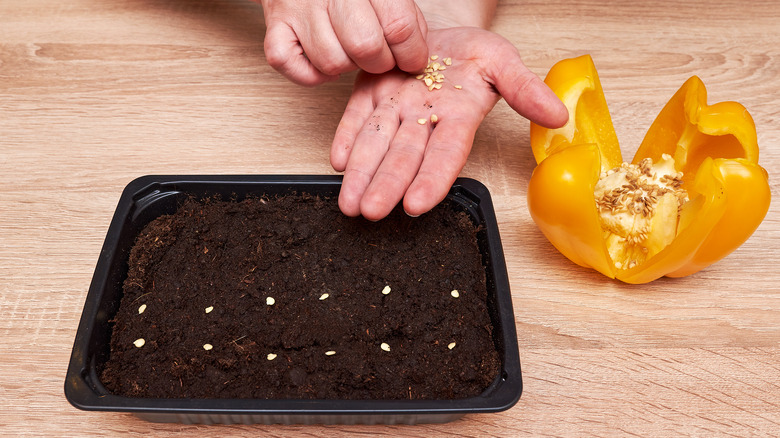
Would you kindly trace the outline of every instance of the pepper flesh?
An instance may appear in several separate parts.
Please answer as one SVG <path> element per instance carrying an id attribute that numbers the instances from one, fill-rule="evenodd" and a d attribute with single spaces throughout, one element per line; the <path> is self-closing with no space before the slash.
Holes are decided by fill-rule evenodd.
<path id="1" fill-rule="evenodd" d="M 632 267 L 616 267 L 605 242 L 594 194 L 594 190 L 602 172 L 620 165 L 622 159 L 599 79 L 590 56 L 562 60 L 552 68 L 545 81 L 569 109 L 570 119 L 565 127 L 554 130 L 531 124 L 531 145 L 538 163 L 529 183 L 528 194 L 529 211 L 542 232 L 561 253 L 577 264 L 594 269 L 609 277 L 630 283 L 647 283 L 663 276 L 678 277 L 693 274 L 726 256 L 743 243 L 756 229 L 767 213 L 771 197 L 766 171 L 758 165 L 758 149 L 754 122 L 744 107 L 736 102 L 723 102 L 707 106 L 706 88 L 698 77 L 692 77 L 676 92 L 652 124 L 633 160 L 636 165 L 646 158 L 658 163 L 666 153 L 674 159 L 675 170 L 682 172 L 682 187 L 687 191 L 689 200 L 681 206 L 673 239 L 661 250 Z"/>

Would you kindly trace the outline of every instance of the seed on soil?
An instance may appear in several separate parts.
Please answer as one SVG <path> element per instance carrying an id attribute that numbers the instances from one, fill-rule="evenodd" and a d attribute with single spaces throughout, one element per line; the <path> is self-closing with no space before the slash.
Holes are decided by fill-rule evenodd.
<path id="1" fill-rule="evenodd" d="M 207 314 L 213 311 L 213 306 L 208 306 L 210 307 L 205 308 L 205 313 L 207 313 Z"/>
<path id="2" fill-rule="evenodd" d="M 460 295 L 458 290 L 452 290 L 451 292 L 451 296 L 455 298 L 458 298 L 459 296 Z"/>
<path id="3" fill-rule="evenodd" d="M 272 297 L 267 297 L 266 300 L 266 304 L 269 306 L 271 306 L 275 304 L 275 299 Z"/>
<path id="4" fill-rule="evenodd" d="M 456 345 L 456 344 L 457 343 L 453 342 L 449 344 L 448 345 L 448 349 L 452 350 Z"/>
<path id="5" fill-rule="evenodd" d="M 419 118 L 417 122 L 421 125 L 425 125 L 427 123 L 427 119 L 423 118 Z"/>
<path id="6" fill-rule="evenodd" d="M 390 352 L 390 348 L 389 344 L 385 343 L 382 343 L 380 346 L 380 348 L 384 351 Z"/>
<path id="7" fill-rule="evenodd" d="M 328 298 L 329 296 L 329 294 L 327 293 L 322 294 L 319 298 L 319 300 L 324 300 Z"/>
<path id="8" fill-rule="evenodd" d="M 138 309 L 138 314 L 141 314 L 146 310 L 147 306 L 146 304 L 142 304 Z"/>
<path id="9" fill-rule="evenodd" d="M 208 343 L 203 345 L 204 350 L 208 350 L 207 351 L 212 349 L 213 347 L 212 345 Z"/>
<path id="10" fill-rule="evenodd" d="M 382 293 L 384 295 L 388 295 L 391 291 L 391 287 L 388 285 L 387 285 L 383 288 Z"/>
<path id="11" fill-rule="evenodd" d="M 269 353 L 267 356 L 267 360 L 271 361 L 275 359 L 277 356 L 277 355 L 273 353 Z"/>
<path id="12" fill-rule="evenodd" d="M 136 346 L 134 347 L 140 348 L 145 345 L 145 340 L 142 338 L 140 338 L 136 340 L 132 343 Z"/>
<path id="13" fill-rule="evenodd" d="M 335 355 L 337 351 L 331 350 L 325 352 L 325 355 L 330 356 Z"/>

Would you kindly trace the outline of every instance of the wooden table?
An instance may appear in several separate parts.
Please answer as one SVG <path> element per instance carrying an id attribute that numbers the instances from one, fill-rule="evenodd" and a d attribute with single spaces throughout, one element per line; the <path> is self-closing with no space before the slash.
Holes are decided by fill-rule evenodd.
<path id="1" fill-rule="evenodd" d="M 529 125 L 502 101 L 482 124 L 463 175 L 481 180 L 493 193 L 510 275 L 525 387 L 520 403 L 504 413 L 468 416 L 445 425 L 395 426 L 191 426 L 146 423 L 129 414 L 82 412 L 70 406 L 63 395 L 64 375 L 86 293 L 109 222 L 123 187 L 137 176 L 148 174 L 334 173 L 328 162 L 329 144 L 350 93 L 353 75 L 311 90 L 288 83 L 266 64 L 263 52 L 264 25 L 261 7 L 245 0 L 1 1 L 0 7 L 0 435 L 96 436 L 118 434 L 248 436 L 442 435 L 487 436 L 591 436 L 624 435 L 767 436 L 780 433 L 780 211 L 776 201 L 760 228 L 740 249 L 707 270 L 684 279 L 662 279 L 644 286 L 628 286 L 574 265 L 553 250 L 527 214 L 526 187 L 535 163 L 528 146 Z M 780 200 L 780 96 L 780 8 L 775 1 L 657 1 L 619 2 L 586 0 L 578 1 L 502 1 L 493 28 L 518 46 L 528 66 L 542 77 L 558 59 L 589 53 L 595 58 L 625 156 L 630 157 L 663 104 L 690 75 L 699 75 L 707 84 L 711 102 L 736 99 L 749 109 L 757 124 L 762 166 L 769 170 L 774 198 Z"/>

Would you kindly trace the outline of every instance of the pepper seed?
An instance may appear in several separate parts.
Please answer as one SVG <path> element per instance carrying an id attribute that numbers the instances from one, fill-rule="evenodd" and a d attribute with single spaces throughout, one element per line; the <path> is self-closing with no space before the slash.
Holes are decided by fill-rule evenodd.
<path id="1" fill-rule="evenodd" d="M 456 345 L 456 344 L 457 343 L 453 342 L 449 344 L 448 345 L 448 349 L 452 350 Z"/>
<path id="2" fill-rule="evenodd" d="M 421 125 L 425 125 L 427 121 L 427 119 L 423 118 L 419 118 L 417 122 Z M 429 90 L 433 88 L 435 86 L 431 85 L 430 84 Z"/>
<path id="3" fill-rule="evenodd" d="M 271 297 L 267 297 L 266 300 L 266 304 L 270 306 L 274 305 L 275 303 L 275 299 Z"/>
<path id="4" fill-rule="evenodd" d="M 136 340 L 132 343 L 136 346 L 134 347 L 140 348 L 145 345 L 145 340 L 142 338 L 140 338 Z"/>
<path id="5" fill-rule="evenodd" d="M 267 360 L 271 361 L 275 359 L 277 356 L 277 355 L 273 353 L 269 353 L 267 356 Z"/>
<path id="6" fill-rule="evenodd" d="M 325 352 L 325 355 L 330 356 L 335 355 L 337 351 L 331 350 Z"/>
<path id="7" fill-rule="evenodd" d="M 213 306 L 210 306 L 205 309 L 205 313 L 207 313 L 207 314 L 213 311 Z"/>
<path id="8" fill-rule="evenodd" d="M 386 343 L 382 343 L 380 346 L 380 348 L 384 351 L 389 352 L 390 350 L 390 346 Z"/>
<path id="9" fill-rule="evenodd" d="M 387 285 L 383 288 L 382 293 L 384 295 L 388 295 L 391 291 L 391 287 L 388 285 Z"/>
<path id="10" fill-rule="evenodd" d="M 207 343 L 203 345 L 204 350 L 208 351 L 212 349 L 213 347 L 212 345 Z"/>
<path id="11" fill-rule="evenodd" d="M 329 294 L 327 293 L 322 294 L 319 298 L 319 300 L 324 300 L 328 298 L 329 296 Z"/>
<path id="12" fill-rule="evenodd" d="M 455 298 L 458 298 L 459 296 L 459 291 L 457 290 L 452 290 L 451 292 L 451 296 Z"/>
<path id="13" fill-rule="evenodd" d="M 147 306 L 146 304 L 142 304 L 138 309 L 138 314 L 141 314 L 146 310 Z"/>
<path id="14" fill-rule="evenodd" d="M 436 114 L 432 114 L 430 117 L 431 124 L 432 123 L 437 123 L 438 121 L 438 116 Z"/>

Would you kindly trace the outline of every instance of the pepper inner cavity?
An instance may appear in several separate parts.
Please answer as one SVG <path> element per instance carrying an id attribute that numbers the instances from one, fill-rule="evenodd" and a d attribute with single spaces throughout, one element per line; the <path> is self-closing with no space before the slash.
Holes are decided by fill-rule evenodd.
<path id="1" fill-rule="evenodd" d="M 648 157 L 637 164 L 623 163 L 618 167 L 602 173 L 594 189 L 594 193 L 604 239 L 610 256 L 617 269 L 630 269 L 642 263 L 668 246 L 677 235 L 680 209 L 688 199 L 687 192 L 682 187 L 682 173 L 675 170 L 673 157 L 665 153 L 656 164 Z"/>

